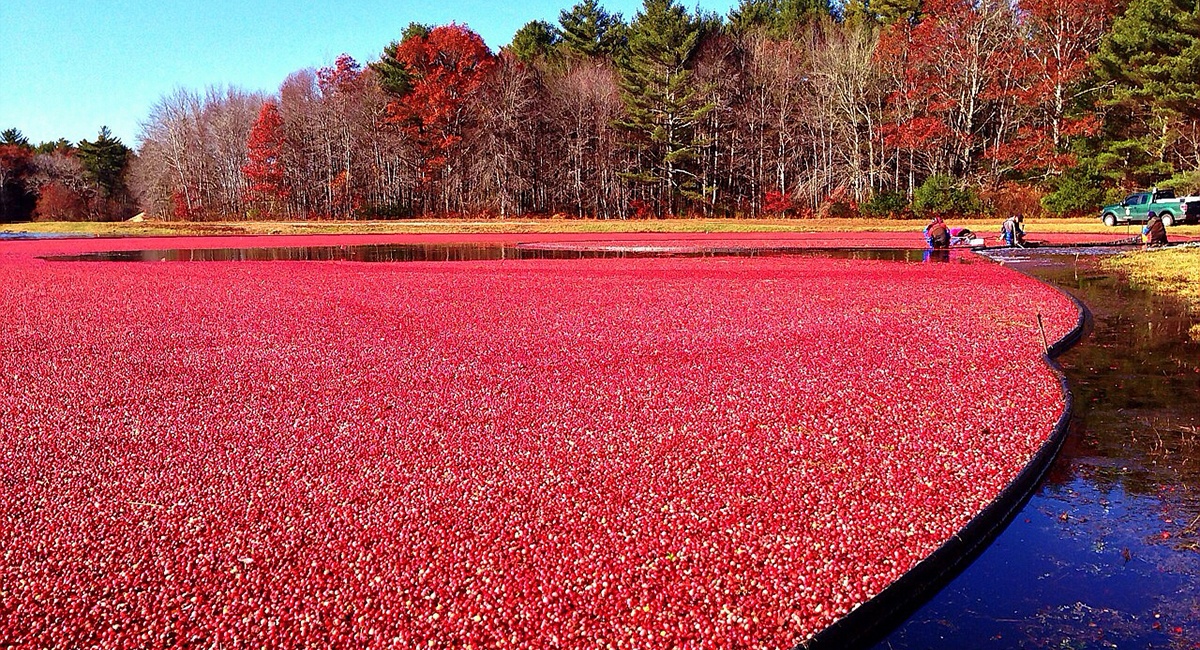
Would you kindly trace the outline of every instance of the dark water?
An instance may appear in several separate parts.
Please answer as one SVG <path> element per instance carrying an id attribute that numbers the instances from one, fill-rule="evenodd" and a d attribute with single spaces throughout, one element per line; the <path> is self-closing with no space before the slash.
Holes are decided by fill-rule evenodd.
<path id="1" fill-rule="evenodd" d="M 166 261 L 330 261 L 385 262 L 473 261 L 496 260 L 679 257 L 753 257 L 790 256 L 920 262 L 925 261 L 972 261 L 971 257 L 959 251 L 928 251 L 893 248 L 863 249 L 824 249 L 796 246 L 713 247 L 704 245 L 600 244 L 580 242 L 540 244 L 455 243 L 437 244 L 386 244 L 255 248 L 213 248 L 114 251 L 46 257 L 53 261 L 155 262 Z"/>
<path id="2" fill-rule="evenodd" d="M 1020 254 L 1025 260 L 1010 262 L 1072 293 L 1088 305 L 1094 316 L 1094 328 L 1081 344 L 1060 358 L 1070 382 L 1076 405 L 1067 442 L 1042 486 L 1012 523 L 974 563 L 876 647 L 880 649 L 923 648 L 1200 648 L 1200 393 L 1200 344 L 1189 339 L 1189 328 L 1200 320 L 1173 299 L 1154 296 L 1102 271 L 1095 256 Z"/>
<path id="3" fill-rule="evenodd" d="M 0 241 L 9 240 L 46 240 L 57 239 L 80 238 L 91 238 L 95 235 L 88 233 L 50 233 L 23 231 L 0 231 Z"/>

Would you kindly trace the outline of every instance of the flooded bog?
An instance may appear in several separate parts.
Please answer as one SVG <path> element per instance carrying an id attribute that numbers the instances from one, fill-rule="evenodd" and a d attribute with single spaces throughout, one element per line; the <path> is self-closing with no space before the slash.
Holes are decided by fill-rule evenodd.
<path id="1" fill-rule="evenodd" d="M 1200 638 L 1200 463 L 1200 346 L 1187 336 L 1197 318 L 1176 301 L 1130 288 L 1124 279 L 1110 276 L 1088 255 L 1015 253 L 1022 259 L 1008 262 L 1075 295 L 1093 311 L 1094 328 L 1083 342 L 1060 358 L 1076 401 L 1069 437 L 1046 481 L 1004 533 L 965 571 L 876 647 L 881 648 L 961 648 L 1066 647 L 1196 648 Z"/>

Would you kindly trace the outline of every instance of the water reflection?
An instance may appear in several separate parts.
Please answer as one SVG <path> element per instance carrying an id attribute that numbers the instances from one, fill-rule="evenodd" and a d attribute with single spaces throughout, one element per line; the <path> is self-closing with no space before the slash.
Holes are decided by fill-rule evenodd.
<path id="1" fill-rule="evenodd" d="M 923 261 L 927 263 L 932 262 L 949 262 L 951 258 L 951 251 L 947 249 L 926 249 L 923 254 Z"/>
<path id="2" fill-rule="evenodd" d="M 1076 405 L 1068 440 L 1043 485 L 1005 532 L 965 571 L 876 647 L 890 648 L 1136 647 L 1195 648 L 1200 640 L 1200 534 L 1200 344 L 1188 338 L 1188 329 L 1198 319 L 1176 301 L 1129 288 L 1128 283 L 1101 271 L 1095 257 L 1084 255 L 1015 254 L 1029 259 L 1010 262 L 1077 295 L 1094 313 L 1094 329 L 1085 341 L 1060 359 L 1071 383 Z"/>
<path id="3" fill-rule="evenodd" d="M 818 248 L 782 245 L 757 246 L 657 245 L 643 243 L 626 245 L 580 243 L 515 244 L 489 243 L 389 244 L 240 248 L 204 248 L 114 251 L 52 256 L 45 259 L 57 261 L 156 262 L 267 261 L 423 262 L 546 259 L 562 260 L 608 258 L 707 257 L 763 257 L 786 256 L 917 262 L 924 261 L 971 261 L 971 256 L 945 251 L 931 259 L 926 256 L 927 251 L 895 248 Z"/>
<path id="4" fill-rule="evenodd" d="M 6 231 L 0 230 L 0 241 L 11 240 L 46 240 L 65 239 L 92 238 L 96 236 L 90 233 L 76 232 L 53 233 L 30 231 Z"/>

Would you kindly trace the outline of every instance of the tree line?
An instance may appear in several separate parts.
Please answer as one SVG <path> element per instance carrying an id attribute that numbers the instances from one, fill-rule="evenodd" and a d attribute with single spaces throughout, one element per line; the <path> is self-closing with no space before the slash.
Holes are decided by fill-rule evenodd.
<path id="1" fill-rule="evenodd" d="M 582 217 L 897 215 L 949 212 L 1091 213 L 1102 202 L 1132 187 L 1168 184 L 1183 192 L 1200 191 L 1200 7 L 1184 0 L 847 0 L 745 0 L 726 16 L 686 8 L 676 0 L 648 0 L 630 21 L 587 0 L 561 12 L 557 23 L 530 21 L 496 54 L 466 25 L 411 25 L 366 66 L 343 54 L 330 67 L 294 72 L 273 95 L 220 87 L 201 93 L 179 90 L 156 103 L 143 125 L 139 148 L 119 177 L 148 215 L 193 220 L 253 218 L 320 219 L 538 215 Z M 43 153 L 32 197 L 60 184 L 45 156 L 83 160 L 81 147 Z M 49 219 L 54 201 L 35 197 L 32 210 Z M 97 186 L 84 203 L 114 192 Z"/>
<path id="2" fill-rule="evenodd" d="M 127 184 L 126 178 L 134 153 L 106 128 L 101 129 L 96 139 L 72 143 L 64 139 L 33 145 L 18 129 L 10 128 L 0 132 L 0 222 L 22 221 L 35 217 L 45 220 L 108 220 L 125 218 L 134 212 L 136 201 Z"/>

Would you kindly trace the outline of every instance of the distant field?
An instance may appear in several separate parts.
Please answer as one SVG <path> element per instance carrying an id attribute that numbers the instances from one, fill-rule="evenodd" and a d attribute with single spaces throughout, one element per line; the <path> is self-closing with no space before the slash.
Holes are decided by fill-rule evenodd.
<path id="1" fill-rule="evenodd" d="M 839 219 L 761 219 L 577 220 L 534 219 L 507 220 L 316 221 L 310 222 L 173 222 L 148 221 L 139 223 L 52 222 L 0 224 L 0 231 L 21 231 L 55 233 L 82 233 L 107 236 L 306 234 L 515 233 L 629 233 L 846 232 L 878 231 L 885 232 L 919 232 L 926 222 L 922 220 Z M 1030 219 L 1026 225 L 1030 238 L 1035 240 L 1040 233 L 1139 234 L 1138 226 L 1107 227 L 1093 219 Z M 999 220 L 995 219 L 952 220 L 951 225 L 967 227 L 987 236 L 999 231 Z M 1178 226 L 1170 229 L 1170 233 L 1184 236 L 1200 236 L 1200 226 Z"/>

